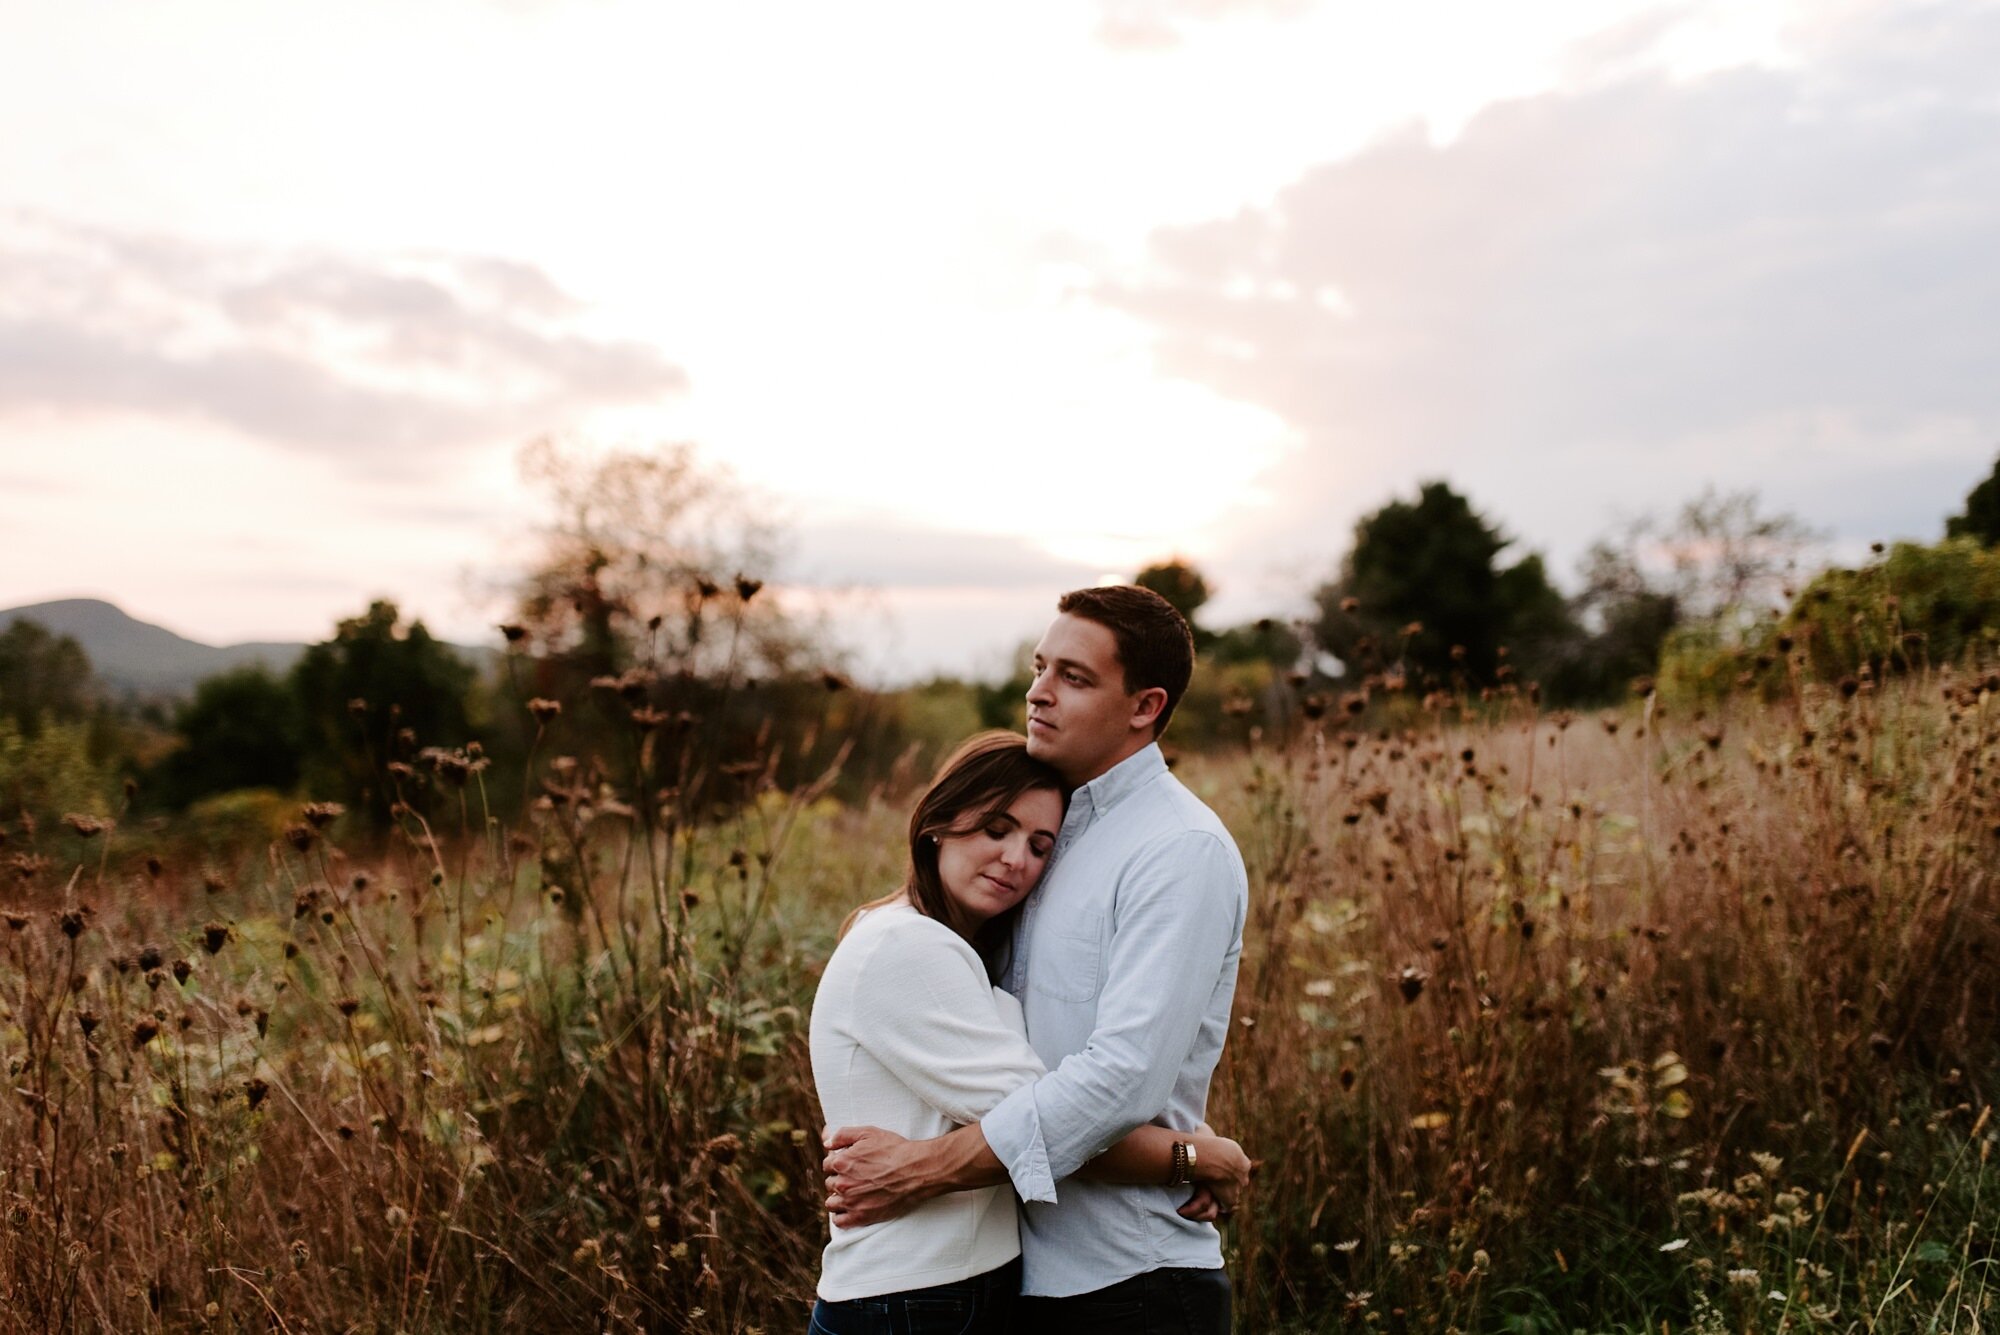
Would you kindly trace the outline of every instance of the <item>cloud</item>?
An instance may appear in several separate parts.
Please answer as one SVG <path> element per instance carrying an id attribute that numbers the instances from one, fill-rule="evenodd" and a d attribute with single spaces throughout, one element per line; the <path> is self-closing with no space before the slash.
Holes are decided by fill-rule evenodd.
<path id="1" fill-rule="evenodd" d="M 793 550 L 791 583 L 816 588 L 868 587 L 907 590 L 963 590 L 1006 591 L 1038 589 L 1052 596 L 1070 588 L 1094 582 L 1099 571 L 1052 556 L 1022 538 L 1004 534 L 946 531 L 886 518 L 806 523 L 790 535 Z"/>
<path id="2" fill-rule="evenodd" d="M 119 411 L 209 421 L 291 450 L 340 457 L 371 471 L 394 471 L 427 455 L 561 428 L 594 409 L 653 402 L 686 389 L 685 374 L 648 345 L 593 336 L 575 327 L 581 305 L 533 265 L 486 257 L 439 256 L 379 257 L 320 251 L 241 249 L 15 214 L 0 219 L 0 411 L 40 410 L 74 414 Z"/>
<path id="3" fill-rule="evenodd" d="M 1974 482 L 2000 438 L 2000 379 L 1991 374 L 2000 314 L 2000 108 L 1989 73 L 2000 58 L 2000 10 L 1987 4 L 1852 7 L 1793 36 L 1796 60 L 1783 68 L 1737 68 L 1687 80 L 1635 73 L 1488 107 L 1446 144 L 1411 128 L 1304 174 L 1263 207 L 1154 234 L 1143 270 L 1103 277 L 1097 297 L 1151 327 L 1161 368 L 1282 416 L 1306 443 L 1269 481 L 1290 509 L 1243 539 L 1247 551 L 1340 547 L 1353 517 L 1426 476 L 1448 476 L 1520 534 L 1574 552 L 1616 504 L 1628 511 L 1677 502 L 1708 480 L 1760 487 L 1781 506 L 1834 505 L 1840 524 L 1912 522 L 1956 508 L 1964 487 L 1935 489 L 1957 471 Z M 1631 29 L 1603 49 L 1625 67 L 1649 33 Z"/>
<path id="4" fill-rule="evenodd" d="M 1184 25 L 1189 22 L 1212 22 L 1241 16 L 1262 17 L 1290 17 L 1305 11 L 1314 0 L 1097 0 L 1099 19 L 1096 35 L 1101 44 L 1120 51 L 1155 51 L 1179 46 Z"/>

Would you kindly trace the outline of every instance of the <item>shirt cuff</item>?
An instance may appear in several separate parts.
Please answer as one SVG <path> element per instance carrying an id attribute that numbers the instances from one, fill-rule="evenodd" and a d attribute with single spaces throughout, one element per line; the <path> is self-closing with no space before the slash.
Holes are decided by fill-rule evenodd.
<path id="1" fill-rule="evenodd" d="M 1054 1203 L 1058 1198 L 1034 1096 L 1036 1084 L 1032 1082 L 1015 1090 L 994 1107 L 980 1122 L 982 1133 L 989 1147 L 1006 1167 L 1017 1196 L 1024 1202 Z"/>

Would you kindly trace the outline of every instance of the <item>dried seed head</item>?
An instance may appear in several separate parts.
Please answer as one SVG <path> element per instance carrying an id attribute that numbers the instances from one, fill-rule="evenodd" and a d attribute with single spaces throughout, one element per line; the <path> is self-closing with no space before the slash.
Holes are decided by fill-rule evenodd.
<path id="1" fill-rule="evenodd" d="M 135 1022 L 132 1032 L 132 1045 L 135 1049 L 142 1048 L 153 1040 L 159 1033 L 159 1024 L 153 1018 L 145 1017 Z"/>
<path id="2" fill-rule="evenodd" d="M 140 951 L 137 958 L 138 967 L 143 971 L 151 971 L 160 968 L 165 959 L 162 951 L 157 945 L 146 945 Z"/>
<path id="3" fill-rule="evenodd" d="M 12 930 L 17 932 L 23 930 L 29 925 L 30 919 L 28 915 L 13 911 L 9 911 L 3 915 L 6 925 Z"/>
<path id="4" fill-rule="evenodd" d="M 302 809 L 303 818 L 316 830 L 322 830 L 345 813 L 346 809 L 342 803 L 328 801 L 308 803 Z"/>
<path id="5" fill-rule="evenodd" d="M 178 958 L 172 963 L 171 970 L 178 984 L 185 985 L 192 972 L 192 965 L 186 958 Z"/>
<path id="6" fill-rule="evenodd" d="M 265 1099 L 269 1091 L 269 1085 L 262 1078 L 252 1077 L 245 1083 L 244 1091 L 248 1107 L 254 1111 Z"/>
<path id="7" fill-rule="evenodd" d="M 110 822 L 87 814 L 71 812 L 63 815 L 62 820 L 75 834 L 84 839 L 92 838 L 111 828 Z"/>
<path id="8" fill-rule="evenodd" d="M 209 894 L 218 894 L 226 888 L 226 884 L 220 876 L 213 873 L 203 875 L 203 888 Z"/>
<path id="9" fill-rule="evenodd" d="M 309 851 L 315 842 L 315 833 L 311 826 L 301 823 L 289 826 L 284 832 L 284 837 L 298 853 L 304 854 Z"/>
<path id="10" fill-rule="evenodd" d="M 497 626 L 507 643 L 511 645 L 518 644 L 525 640 L 529 633 L 526 627 L 517 623 L 503 623 Z"/>
<path id="11" fill-rule="evenodd" d="M 336 1000 L 335 1005 L 343 1016 L 351 1019 L 359 1009 L 360 1004 L 359 999 L 351 995 L 344 995 Z"/>
<path id="12" fill-rule="evenodd" d="M 735 577 L 735 588 L 739 598 L 745 603 L 750 602 L 763 587 L 763 581 L 740 574 Z"/>
<path id="13" fill-rule="evenodd" d="M 527 706 L 528 710 L 538 723 L 546 723 L 560 715 L 562 711 L 561 701 L 543 697 L 537 697 L 530 700 Z"/>

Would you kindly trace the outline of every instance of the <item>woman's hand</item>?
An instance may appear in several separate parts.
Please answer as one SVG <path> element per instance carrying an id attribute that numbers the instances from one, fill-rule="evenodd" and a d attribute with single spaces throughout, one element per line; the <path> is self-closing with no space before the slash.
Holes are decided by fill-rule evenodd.
<path id="1" fill-rule="evenodd" d="M 1204 1130 L 1190 1138 L 1195 1151 L 1195 1193 L 1177 1211 L 1182 1217 L 1199 1222 L 1222 1222 L 1231 1217 L 1248 1184 L 1254 1165 L 1238 1142 L 1208 1133 Z"/>

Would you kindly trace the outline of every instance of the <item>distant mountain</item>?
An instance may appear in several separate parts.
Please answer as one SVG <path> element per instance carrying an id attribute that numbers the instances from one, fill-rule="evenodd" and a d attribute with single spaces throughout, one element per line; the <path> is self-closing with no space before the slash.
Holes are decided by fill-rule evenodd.
<path id="1" fill-rule="evenodd" d="M 114 604 L 100 599 L 66 599 L 0 610 L 0 630 L 20 619 L 34 620 L 53 633 L 74 638 L 88 656 L 99 679 L 116 690 L 147 696 L 187 696 L 201 679 L 238 667 L 260 663 L 276 674 L 288 671 L 308 646 L 301 643 L 259 642 L 214 646 L 188 639 L 158 626 L 133 618 Z M 492 650 L 453 645 L 460 655 L 483 669 L 495 656 Z"/>

